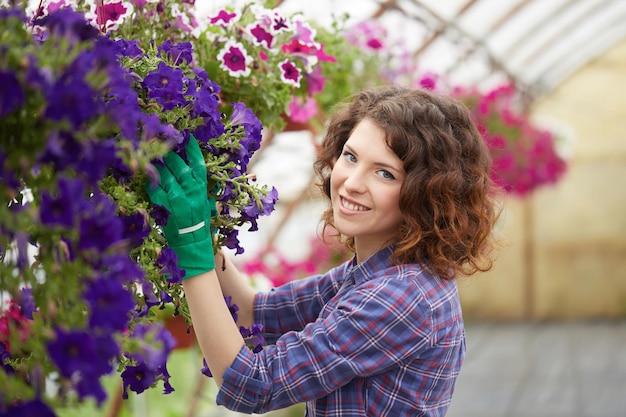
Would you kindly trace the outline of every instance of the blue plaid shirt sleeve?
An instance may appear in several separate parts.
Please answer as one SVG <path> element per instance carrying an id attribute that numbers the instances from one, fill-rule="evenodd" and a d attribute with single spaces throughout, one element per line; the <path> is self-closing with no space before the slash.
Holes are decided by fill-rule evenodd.
<path id="1" fill-rule="evenodd" d="M 254 317 L 256 323 L 262 324 L 264 336 L 268 343 L 273 343 L 284 333 L 294 330 L 298 331 L 303 329 L 305 325 L 317 319 L 323 307 L 337 292 L 341 285 L 342 277 L 340 268 L 335 268 L 322 275 L 316 275 L 305 279 L 293 281 L 265 293 L 260 293 L 255 296 Z"/>
<path id="2" fill-rule="evenodd" d="M 218 403 L 232 410 L 248 413 L 260 413 L 328 395 L 356 378 L 379 374 L 415 360 L 421 353 L 438 340 L 432 328 L 430 303 L 425 302 L 422 290 L 413 281 L 384 277 L 355 285 L 349 282 L 345 283 L 339 291 L 344 294 L 334 306 L 332 302 L 322 308 L 316 305 L 315 310 L 321 310 L 321 318 L 305 325 L 301 331 L 290 331 L 282 335 L 274 344 L 255 354 L 245 348 L 241 350 L 232 365 L 225 372 L 222 386 L 217 397 Z M 306 313 L 290 305 L 289 309 L 299 316 L 295 320 L 299 326 L 311 318 L 311 312 Z M 271 325 L 275 331 L 296 325 L 280 321 Z M 284 303 L 292 304 L 278 296 L 274 303 L 279 307 Z M 310 288 L 311 283 L 304 283 L 297 286 L 299 290 Z M 315 299 L 315 291 L 310 291 L 304 300 Z M 340 409 L 348 403 L 329 405 Z"/>

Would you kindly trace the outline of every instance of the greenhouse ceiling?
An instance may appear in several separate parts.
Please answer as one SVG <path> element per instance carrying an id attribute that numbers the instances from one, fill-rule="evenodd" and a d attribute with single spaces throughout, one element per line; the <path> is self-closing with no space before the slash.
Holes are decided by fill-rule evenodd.
<path id="1" fill-rule="evenodd" d="M 330 23 L 334 17 L 348 12 L 350 25 L 372 18 L 378 18 L 388 29 L 389 36 L 400 39 L 410 45 L 412 54 L 422 71 L 433 71 L 459 83 L 481 85 L 503 80 L 511 80 L 531 97 L 538 97 L 552 90 L 579 68 L 601 54 L 626 37 L 626 0 L 372 0 L 319 0 L 311 1 L 283 0 L 279 7 L 290 12 L 300 11 L 324 24 Z"/>

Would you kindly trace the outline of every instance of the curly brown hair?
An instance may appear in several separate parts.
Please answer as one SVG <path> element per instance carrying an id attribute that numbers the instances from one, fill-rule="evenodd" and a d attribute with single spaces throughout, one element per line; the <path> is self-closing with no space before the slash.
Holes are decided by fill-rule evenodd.
<path id="1" fill-rule="evenodd" d="M 403 220 L 398 230 L 393 257 L 395 264 L 418 263 L 445 279 L 449 279 L 491 269 L 493 262 L 492 256 L 496 243 L 493 233 L 493 227 L 500 211 L 497 189 L 490 178 L 491 159 L 489 151 L 466 107 L 456 100 L 421 90 L 415 90 L 394 86 L 383 86 L 356 93 L 350 101 L 339 106 L 329 123 L 314 168 L 320 180 L 320 188 L 330 204 L 330 176 L 334 163 L 340 156 L 344 145 L 359 122 L 366 118 L 376 123 L 384 131 L 387 146 L 402 160 L 406 174 L 401 190 L 400 204 Z M 331 204 L 322 216 L 325 231 L 329 226 L 334 230 Z M 354 239 L 348 238 L 343 240 L 349 250 L 354 251 Z"/>

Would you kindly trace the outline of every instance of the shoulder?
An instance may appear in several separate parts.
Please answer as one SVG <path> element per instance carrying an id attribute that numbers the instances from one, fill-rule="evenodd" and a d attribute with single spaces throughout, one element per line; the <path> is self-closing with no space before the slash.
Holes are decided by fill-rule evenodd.
<path id="1" fill-rule="evenodd" d="M 456 281 L 443 279 L 426 271 L 423 267 L 417 264 L 405 264 L 390 266 L 381 270 L 374 276 L 358 285 L 356 291 L 363 296 L 379 298 L 396 309 L 409 309 L 423 317 L 428 317 L 436 323 L 441 320 L 448 321 L 441 316 L 461 317 L 461 306 Z"/>

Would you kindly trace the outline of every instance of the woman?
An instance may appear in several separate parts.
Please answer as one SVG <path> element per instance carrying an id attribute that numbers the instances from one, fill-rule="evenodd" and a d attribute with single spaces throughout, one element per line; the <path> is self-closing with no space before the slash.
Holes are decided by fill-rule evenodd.
<path id="1" fill-rule="evenodd" d="M 466 108 L 456 101 L 426 92 L 394 87 L 379 87 L 356 94 L 330 121 L 315 168 L 320 177 L 323 193 L 330 203 L 323 217 L 325 227 L 333 229 L 354 253 L 353 259 L 326 273 L 290 283 L 266 293 L 256 293 L 221 251 L 213 260 L 208 222 L 211 202 L 206 199 L 206 173 L 198 144 L 193 140 L 186 150 L 190 168 L 173 153 L 165 157 L 166 167 L 161 170 L 161 186 L 148 190 L 153 202 L 167 207 L 172 213 L 164 234 L 179 257 L 179 267 L 188 271 L 183 284 L 199 345 L 220 389 L 216 402 L 236 411 L 258 413 L 306 401 L 309 416 L 442 416 L 446 413 L 465 354 L 465 333 L 455 278 L 491 268 L 492 228 L 497 217 L 488 151 Z M 238 325 L 262 324 L 269 344 L 256 355 L 246 347 L 222 298 L 229 295 L 240 308 Z"/>

